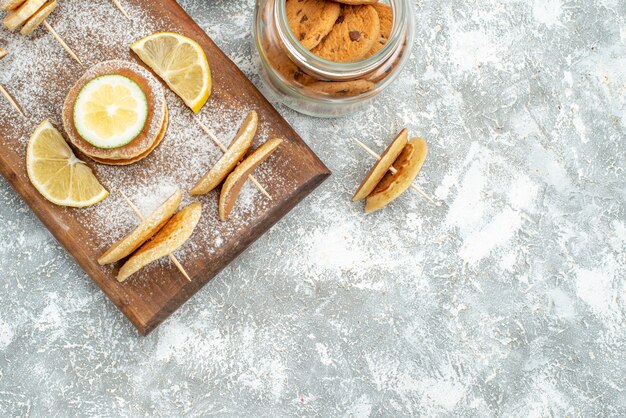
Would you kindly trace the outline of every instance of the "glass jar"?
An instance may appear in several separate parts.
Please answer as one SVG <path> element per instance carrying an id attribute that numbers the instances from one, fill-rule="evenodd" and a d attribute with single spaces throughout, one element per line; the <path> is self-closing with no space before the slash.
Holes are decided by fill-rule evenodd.
<path id="1" fill-rule="evenodd" d="M 391 32 L 382 48 L 369 57 L 357 62 L 334 62 L 319 57 L 303 46 L 291 29 L 288 23 L 285 0 L 257 0 L 253 33 L 253 44 L 252 51 L 267 92 L 291 108 L 302 113 L 319 117 L 337 117 L 357 111 L 367 106 L 387 87 L 397 78 L 409 59 L 414 36 L 414 13 L 411 0 L 388 0 L 382 1 L 392 8 L 393 22 Z"/>

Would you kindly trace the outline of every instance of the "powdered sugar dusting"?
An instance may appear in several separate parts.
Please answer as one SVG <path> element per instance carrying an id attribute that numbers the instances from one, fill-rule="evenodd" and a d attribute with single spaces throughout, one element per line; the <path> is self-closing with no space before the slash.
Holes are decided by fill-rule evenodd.
<path id="1" fill-rule="evenodd" d="M 10 416 L 86 414 L 96 416 L 236 416 L 359 417 L 626 416 L 624 399 L 626 299 L 626 219 L 624 203 L 626 92 L 626 35 L 623 0 L 556 1 L 409 1 L 416 6 L 417 37 L 407 69 L 374 106 L 357 115 L 333 120 L 312 119 L 275 104 L 332 170 L 333 176 L 147 338 L 139 338 L 34 217 L 6 183 L 0 189 L 0 261 L 4 286 L 0 286 L 0 403 Z M 427 139 L 430 152 L 416 182 L 442 204 L 434 207 L 410 189 L 381 212 L 364 216 L 363 207 L 350 199 L 374 161 L 350 139 L 356 137 L 380 153 L 401 128 Z M 182 5 L 256 85 L 262 85 L 250 55 L 250 27 L 255 1 L 179 0 Z M 226 226 L 216 220 L 216 193 L 202 198 L 207 216 L 201 249 L 211 245 L 210 258 L 219 259 L 222 245 L 230 240 Z M 220 109 L 205 108 L 200 118 L 227 143 L 246 113 L 233 112 L 234 127 L 220 124 Z M 290 184 L 294 180 L 275 171 L 281 160 L 271 159 L 253 174 L 264 184 L 269 177 Z M 137 187 L 136 195 L 169 193 L 170 182 L 162 178 L 145 189 Z M 272 208 L 253 187 L 246 187 L 242 202 L 250 198 Z M 166 259 L 147 268 L 158 282 L 158 270 L 170 264 Z M 582 122 L 588 142 L 583 142 L 578 131 Z M 196 244 L 191 242 L 179 251 L 187 252 Z M 129 211 L 129 228 L 137 221 Z M 185 255 L 186 267 L 196 258 Z"/>
<path id="2" fill-rule="evenodd" d="M 66 41 L 86 66 L 82 67 L 70 59 L 65 51 L 43 27 L 38 28 L 30 37 L 23 37 L 18 33 L 1 32 L 9 55 L 1 64 L 0 81 L 14 96 L 26 111 L 29 121 L 40 121 L 48 117 L 55 125 L 60 126 L 60 110 L 67 91 L 53 88 L 60 79 L 76 80 L 92 65 L 115 58 L 128 59 L 130 55 L 128 46 L 133 42 L 155 31 L 158 26 L 140 9 L 132 4 L 127 5 L 128 11 L 133 17 L 131 23 L 118 13 L 111 1 L 95 3 L 91 2 L 63 1 L 59 6 L 47 20 Z M 13 112 L 3 99 L 0 103 L 0 110 L 9 114 Z M 31 125 L 20 119 L 16 121 L 26 127 Z M 109 48 L 103 50 L 100 46 L 104 41 Z"/>
<path id="3" fill-rule="evenodd" d="M 68 90 L 81 76 L 89 77 L 96 72 L 112 70 L 132 59 L 129 47 L 131 43 L 153 32 L 173 29 L 169 25 L 147 15 L 133 3 L 127 5 L 132 21 L 125 20 L 110 2 L 92 2 L 66 1 L 49 20 L 60 34 L 65 34 L 72 47 L 84 63 L 84 68 L 72 61 L 44 30 L 38 30 L 32 38 L 24 38 L 16 34 L 2 34 L 10 44 L 8 59 L 1 63 L 0 81 L 16 98 L 27 111 L 27 118 L 14 118 L 21 136 L 6 145 L 21 156 L 34 125 L 47 117 L 62 131 L 60 112 Z M 99 180 L 112 194 L 96 206 L 72 213 L 88 231 L 97 247 L 103 250 L 137 226 L 139 221 L 123 198 L 122 191 L 146 215 L 155 209 L 177 189 L 187 192 L 223 153 L 201 129 L 197 121 L 202 121 L 227 147 L 245 118 L 253 108 L 249 103 L 244 103 L 233 88 L 227 85 L 217 85 L 208 103 L 199 115 L 194 115 L 174 93 L 164 88 L 169 114 L 169 126 L 162 142 L 149 156 L 137 163 L 126 166 L 106 166 L 86 159 Z M 183 263 L 188 255 L 211 254 L 229 243 L 235 235 L 259 222 L 281 197 L 276 195 L 274 201 L 267 199 L 251 184 L 246 183 L 228 221 L 224 223 L 217 218 L 217 191 L 193 200 L 186 192 L 181 207 L 197 199 L 203 203 L 203 215 L 194 235 L 176 254 Z M 266 188 L 292 193 L 299 185 L 284 172 L 276 172 L 278 159 L 274 155 L 255 170 L 255 175 Z M 275 128 L 261 117 L 253 148 L 274 137 Z M 162 91 L 161 83 L 141 68 L 153 91 Z M 0 100 L 0 111 L 11 113 L 5 101 Z M 156 121 L 149 129 L 156 131 L 159 127 Z M 228 100 L 220 99 L 226 92 Z"/>

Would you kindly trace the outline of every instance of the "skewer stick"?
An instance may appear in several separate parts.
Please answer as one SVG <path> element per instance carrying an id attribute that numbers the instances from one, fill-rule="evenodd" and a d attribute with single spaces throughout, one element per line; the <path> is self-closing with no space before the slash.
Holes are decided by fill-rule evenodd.
<path id="1" fill-rule="evenodd" d="M 143 221 L 144 217 L 136 205 L 126 196 L 124 192 L 120 192 L 123 197 L 138 218 Z M 192 281 L 182 265 L 173 254 L 169 253 L 168 256 L 170 259 L 185 277 L 188 281 Z"/>
<path id="2" fill-rule="evenodd" d="M 75 59 L 80 65 L 84 65 L 83 64 L 76 54 L 73 51 L 64 41 L 46 20 L 44 20 L 43 23 L 46 28 L 55 38 L 59 43 L 73 59 Z"/>
<path id="3" fill-rule="evenodd" d="M 416 191 L 428 201 L 434 205 L 439 206 L 440 204 L 436 202 L 429 196 L 418 186 L 413 183 L 409 186 Z M 353 140 L 359 144 L 365 151 L 378 160 L 382 159 L 378 154 L 366 145 L 354 137 Z M 392 166 L 388 169 L 395 175 L 398 171 Z"/>
<path id="4" fill-rule="evenodd" d="M 4 88 L 1 84 L 0 87 L 0 92 L 15 109 L 22 117 L 25 117 L 24 113 L 11 96 Z"/>
<path id="5" fill-rule="evenodd" d="M 129 16 L 126 11 L 122 5 L 119 1 L 120 0 L 111 0 L 114 4 L 119 10 L 127 19 L 131 20 Z"/>
<path id="6" fill-rule="evenodd" d="M 196 116 L 196 121 L 203 130 L 211 139 L 224 153 L 227 152 L 227 149 L 224 145 L 209 129 L 206 125 L 204 125 Z M 271 196 L 263 186 L 251 175 L 247 176 L 251 182 L 268 198 L 272 200 Z"/>

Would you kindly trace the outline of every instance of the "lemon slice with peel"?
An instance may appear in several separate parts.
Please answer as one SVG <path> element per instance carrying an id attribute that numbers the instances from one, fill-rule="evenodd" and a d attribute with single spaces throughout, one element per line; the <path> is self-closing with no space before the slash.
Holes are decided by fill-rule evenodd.
<path id="1" fill-rule="evenodd" d="M 47 119 L 39 125 L 32 135 L 28 143 L 26 160 L 28 177 L 33 185 L 46 199 L 55 204 L 63 206 L 82 207 L 94 205 L 107 197 L 109 193 L 98 181 L 88 166 L 76 157 L 61 135 Z"/>
<path id="2" fill-rule="evenodd" d="M 193 40 L 180 34 L 168 32 L 160 32 L 148 36 L 132 44 L 131 48 L 138 56 L 146 64 L 167 83 L 170 88 L 197 114 L 210 96 L 212 84 L 210 68 L 205 54 L 201 46 Z"/>
<path id="3" fill-rule="evenodd" d="M 148 115 L 148 102 L 145 94 L 139 85 L 132 80 L 116 73 L 95 78 L 87 83 L 80 91 L 74 105 L 74 124 L 77 131 L 83 139 L 98 148 L 119 148 L 129 143 L 141 133 L 145 125 Z"/>

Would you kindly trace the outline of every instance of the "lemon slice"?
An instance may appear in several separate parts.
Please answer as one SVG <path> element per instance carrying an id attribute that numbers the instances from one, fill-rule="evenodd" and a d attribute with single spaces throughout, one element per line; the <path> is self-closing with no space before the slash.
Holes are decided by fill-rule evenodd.
<path id="1" fill-rule="evenodd" d="M 88 166 L 76 157 L 61 135 L 47 119 L 39 125 L 32 135 L 28 143 L 26 160 L 28 177 L 36 189 L 49 201 L 61 206 L 84 207 L 93 205 L 105 199 L 109 194 L 98 181 Z"/>
<path id="2" fill-rule="evenodd" d="M 145 63 L 166 82 L 169 87 L 197 114 L 208 99 L 211 92 L 212 85 L 210 68 L 205 54 L 201 46 L 191 39 L 175 33 L 162 32 L 150 35 L 132 44 L 131 48 L 139 57 Z"/>
<path id="3" fill-rule="evenodd" d="M 136 82 L 124 76 L 116 74 L 110 74 L 95 78 L 87 83 L 80 91 L 74 105 L 74 124 L 78 132 L 83 139 L 98 148 L 119 148 L 129 143 L 141 133 L 145 125 L 148 115 L 148 103 L 144 92 Z"/>

